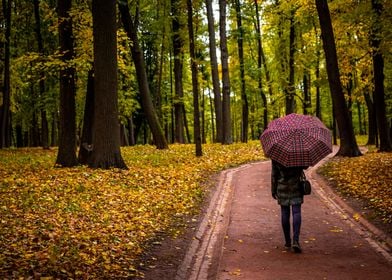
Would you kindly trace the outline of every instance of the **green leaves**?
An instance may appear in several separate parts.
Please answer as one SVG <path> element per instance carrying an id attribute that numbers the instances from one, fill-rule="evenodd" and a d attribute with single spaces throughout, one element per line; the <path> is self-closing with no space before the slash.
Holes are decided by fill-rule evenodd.
<path id="1" fill-rule="evenodd" d="M 151 146 L 123 147 L 122 154 L 130 170 L 109 170 L 89 169 L 83 166 L 72 168 L 54 168 L 56 150 L 28 149 L 18 149 L 0 150 L 0 276 L 26 277 L 91 278 L 129 277 L 140 274 L 137 259 L 156 235 L 165 232 L 177 235 L 186 221 L 186 217 L 197 213 L 207 185 L 203 183 L 214 173 L 225 168 L 247 162 L 263 159 L 262 151 L 258 140 L 248 144 L 235 144 L 231 145 L 211 144 L 204 146 L 205 154 L 201 159 L 194 156 L 194 145 L 172 145 L 169 150 L 158 150 Z"/>

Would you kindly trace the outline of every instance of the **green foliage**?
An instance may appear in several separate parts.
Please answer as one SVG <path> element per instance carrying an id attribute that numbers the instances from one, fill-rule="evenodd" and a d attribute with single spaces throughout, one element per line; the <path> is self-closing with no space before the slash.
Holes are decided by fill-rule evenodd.
<path id="1" fill-rule="evenodd" d="M 246 144 L 237 144 L 229 145 L 211 144 L 203 146 L 204 156 L 200 158 L 194 156 L 193 145 L 172 145 L 169 150 L 158 150 L 151 146 L 142 146 L 123 148 L 121 153 L 130 170 L 104 170 L 92 169 L 82 166 L 74 168 L 57 168 L 53 166 L 57 150 L 27 149 L 0 150 L 0 249 L 0 276 L 5 277 L 10 276 L 18 278 L 39 277 L 94 279 L 101 278 L 125 278 L 139 274 L 137 259 L 155 237 L 163 232 L 177 235 L 188 218 L 197 213 L 205 193 L 209 186 L 204 183 L 217 171 L 244 163 L 264 159 L 259 141 Z"/>

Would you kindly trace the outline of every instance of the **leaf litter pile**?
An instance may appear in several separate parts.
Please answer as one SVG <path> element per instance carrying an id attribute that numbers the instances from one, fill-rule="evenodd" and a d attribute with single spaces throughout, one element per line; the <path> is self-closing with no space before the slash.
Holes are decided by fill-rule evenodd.
<path id="1" fill-rule="evenodd" d="M 206 190 L 206 181 L 215 173 L 223 169 L 264 158 L 259 142 L 255 141 L 247 144 L 222 145 L 218 144 L 207 144 L 203 146 L 204 157 L 194 157 L 194 145 L 172 145 L 169 150 L 158 150 L 151 146 L 141 146 L 122 148 L 122 155 L 130 170 L 112 170 L 90 169 L 84 166 L 72 168 L 54 168 L 56 150 L 28 149 L 16 149 L 0 150 L 0 278 L 25 279 L 94 279 L 127 278 L 141 274 L 138 270 L 137 260 L 149 242 L 162 232 L 178 235 L 187 218 L 197 213 Z"/>
<path id="2" fill-rule="evenodd" d="M 141 146 L 122 148 L 122 154 L 130 170 L 110 170 L 90 169 L 84 166 L 73 168 L 54 168 L 56 150 L 28 149 L 18 149 L 0 150 L 0 274 L 1 278 L 24 279 L 92 279 L 129 278 L 143 275 L 138 269 L 138 259 L 152 240 L 162 233 L 179 234 L 189 216 L 197 214 L 208 187 L 205 183 L 213 174 L 223 169 L 249 162 L 264 159 L 259 142 L 254 141 L 247 144 L 222 145 L 218 144 L 207 144 L 203 146 L 204 157 L 194 157 L 194 145 L 171 145 L 169 150 L 158 150 L 151 146 Z M 392 224 L 392 174 L 390 170 L 392 163 L 392 153 L 368 153 L 361 157 L 353 158 L 334 158 L 322 168 L 323 175 L 330 179 L 343 194 L 367 201 L 368 206 L 375 209 L 384 223 L 388 225 Z"/>
<path id="3" fill-rule="evenodd" d="M 392 225 L 392 153 L 368 152 L 362 156 L 350 158 L 348 157 L 338 157 L 334 158 L 321 168 L 321 173 L 331 181 L 337 191 L 347 198 L 358 200 L 364 205 L 363 207 L 373 210 L 376 214 L 372 217 L 367 217 L 381 221 L 385 228 L 390 230 Z"/>

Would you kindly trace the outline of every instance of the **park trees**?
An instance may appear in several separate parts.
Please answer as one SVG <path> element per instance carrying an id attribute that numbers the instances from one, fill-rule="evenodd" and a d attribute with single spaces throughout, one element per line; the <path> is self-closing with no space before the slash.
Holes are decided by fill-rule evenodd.
<path id="1" fill-rule="evenodd" d="M 93 139 L 92 155 L 89 159 L 88 166 L 96 168 L 108 168 L 112 167 L 123 168 L 127 168 L 122 158 L 120 148 L 120 129 L 118 116 L 117 93 L 117 45 L 116 32 L 117 28 L 116 21 L 116 0 L 94 0 L 92 5 L 93 25 L 94 55 L 94 106 Z"/>
<path id="2" fill-rule="evenodd" d="M 120 1 L 118 6 L 117 53 L 118 61 L 117 76 L 117 118 L 120 123 L 122 144 L 153 144 L 160 148 L 166 148 L 168 142 L 186 143 L 194 141 L 197 127 L 193 113 L 200 108 L 201 131 L 203 142 L 216 141 L 227 144 L 247 139 L 256 139 L 271 119 L 293 111 L 316 115 L 335 131 L 336 138 L 347 139 L 343 132 L 335 130 L 336 121 L 341 127 L 341 118 L 351 123 L 354 133 L 369 133 L 369 138 L 383 150 L 390 130 L 391 102 L 391 82 L 389 78 L 392 67 L 390 51 L 390 2 L 381 1 L 382 9 L 370 0 L 357 2 L 335 1 L 330 5 L 335 42 L 337 65 L 339 72 L 343 98 L 338 102 L 347 105 L 348 115 L 338 116 L 341 111 L 331 95 L 326 66 L 331 60 L 321 45 L 320 28 L 316 6 L 314 0 L 288 1 L 193 1 L 194 59 L 188 46 L 191 39 L 187 25 L 186 1 L 165 0 L 161 1 L 153 0 L 148 2 L 137 2 Z M 61 45 L 59 23 L 53 1 L 23 1 L 16 1 L 12 13 L 10 40 L 5 40 L 7 13 L 3 8 L 0 14 L 2 33 L 0 68 L 2 72 L 0 97 L 1 117 L 8 108 L 9 122 L 1 121 L 3 134 L 4 124 L 8 123 L 10 145 L 23 146 L 47 146 L 45 127 L 47 122 L 49 142 L 55 145 L 59 139 L 59 156 L 63 151 L 61 128 L 75 122 L 74 127 L 65 129 L 76 132 L 66 135 L 75 140 L 65 141 L 70 144 L 67 154 L 75 154 L 76 146 L 80 146 L 79 159 L 82 163 L 83 145 L 93 150 L 91 131 L 94 125 L 91 119 L 94 94 L 92 87 L 96 69 L 93 65 L 93 35 L 91 7 L 83 0 L 74 0 L 66 18 L 72 23 L 73 55 L 68 59 L 64 58 L 71 53 L 56 50 Z M 64 108 L 61 102 L 64 85 L 57 73 L 74 69 L 74 113 L 75 117 L 65 117 L 67 123 L 62 124 L 61 118 Z M 10 42 L 10 83 L 7 91 L 6 64 L 6 42 Z M 193 80 L 198 82 L 198 106 L 194 102 Z M 197 74 L 192 76 L 192 60 L 197 63 Z M 125 19 L 127 10 L 131 20 Z M 219 44 L 215 44 L 219 32 Z M 91 135 L 85 139 L 88 130 Z"/>

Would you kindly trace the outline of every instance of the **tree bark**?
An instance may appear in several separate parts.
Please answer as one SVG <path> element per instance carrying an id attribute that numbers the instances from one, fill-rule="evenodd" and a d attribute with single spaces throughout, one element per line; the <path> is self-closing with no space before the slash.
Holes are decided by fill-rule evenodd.
<path id="1" fill-rule="evenodd" d="M 222 100 L 220 90 L 220 83 L 219 78 L 217 57 L 216 50 L 215 25 L 214 16 L 212 6 L 212 0 L 205 0 L 206 5 L 208 25 L 209 39 L 209 50 L 210 56 L 211 74 L 213 87 L 214 101 L 215 110 L 216 128 L 216 136 L 214 141 L 221 143 L 223 138 L 222 129 L 223 131 L 222 116 Z"/>
<path id="2" fill-rule="evenodd" d="M 119 0 L 118 3 L 119 8 L 123 25 L 126 32 L 132 43 L 131 46 L 131 50 L 132 56 L 135 66 L 137 78 L 140 94 L 141 99 L 141 103 L 144 113 L 146 117 L 154 139 L 154 143 L 158 149 L 167 149 L 168 145 L 165 136 L 158 119 L 152 100 L 149 87 L 143 53 L 139 45 L 137 34 L 137 29 L 133 19 L 131 17 L 127 1 L 123 0 Z"/>
<path id="3" fill-rule="evenodd" d="M 183 40 L 180 35 L 182 28 L 180 20 L 181 12 L 180 1 L 176 0 L 171 0 L 172 22 L 172 38 L 174 61 L 174 83 L 175 87 L 174 108 L 174 114 L 175 130 L 174 141 L 177 143 L 185 143 L 184 130 L 184 109 L 183 111 L 184 104 L 183 100 L 184 96 L 183 91 L 183 75 L 182 77 L 183 69 L 183 56 L 184 44 Z"/>
<path id="4" fill-rule="evenodd" d="M 294 86 L 295 72 L 294 59 L 296 47 L 295 44 L 295 24 L 294 19 L 295 13 L 295 9 L 293 9 L 290 13 L 290 22 L 289 45 L 289 76 L 287 88 L 285 94 L 286 94 L 285 98 L 286 104 L 286 112 L 285 110 L 286 115 L 290 114 L 295 112 L 295 84 Z"/>
<path id="5" fill-rule="evenodd" d="M 379 150 L 383 152 L 392 152 L 392 145 L 388 123 L 386 115 L 385 95 L 384 82 L 384 60 L 383 55 L 380 49 L 381 39 L 381 29 L 382 25 L 380 19 L 383 9 L 382 1 L 378 0 L 371 0 L 372 8 L 374 15 L 371 37 L 370 41 L 372 49 L 374 81 L 374 99 L 376 110 L 377 127 L 379 132 L 379 136 L 380 142 Z"/>
<path id="6" fill-rule="evenodd" d="M 11 146 L 11 138 L 10 103 L 11 94 L 10 79 L 10 50 L 11 28 L 11 14 L 12 0 L 2 0 L 3 10 L 3 14 L 5 18 L 5 27 L 4 60 L 4 70 L 3 93 L 2 104 L 0 112 L 0 148 L 5 148 Z"/>
<path id="7" fill-rule="evenodd" d="M 222 144 L 232 144 L 231 114 L 230 103 L 230 79 L 229 75 L 228 54 L 227 42 L 226 29 L 226 7 L 227 5 L 226 0 L 219 0 L 219 4 L 220 20 L 219 24 L 220 32 L 220 41 L 222 72 L 222 115 L 223 133 Z"/>
<path id="8" fill-rule="evenodd" d="M 94 70 L 89 70 L 88 74 L 87 89 L 85 101 L 85 106 L 84 111 L 82 132 L 79 149 L 78 160 L 80 164 L 88 164 L 91 155 L 93 145 L 93 141 L 94 107 Z"/>
<path id="9" fill-rule="evenodd" d="M 247 143 L 248 139 L 249 113 L 249 108 L 248 101 L 246 93 L 245 72 L 244 59 L 243 40 L 244 34 L 242 24 L 241 4 L 240 0 L 236 0 L 235 3 L 236 12 L 237 26 L 237 37 L 238 51 L 240 67 L 241 94 L 242 110 L 241 133 L 241 142 Z"/>
<path id="10" fill-rule="evenodd" d="M 264 64 L 264 67 L 266 75 L 266 80 L 268 85 L 269 91 L 270 96 L 272 96 L 272 87 L 270 83 L 270 77 L 268 69 L 266 64 L 265 59 L 264 53 L 262 45 L 261 25 L 259 16 L 259 12 L 258 1 L 254 0 L 255 9 L 256 13 L 256 29 L 257 35 L 258 57 L 258 89 L 260 93 L 263 103 L 263 128 L 267 130 L 268 122 L 268 105 L 266 96 L 263 90 L 262 79 L 262 67 Z"/>
<path id="11" fill-rule="evenodd" d="M 192 0 L 187 0 L 188 20 L 189 43 L 190 57 L 191 61 L 192 81 L 193 100 L 194 120 L 194 133 L 195 151 L 195 155 L 199 157 L 203 155 L 202 151 L 201 130 L 200 126 L 199 109 L 199 94 L 198 71 L 198 67 L 195 52 L 195 47 L 193 25 L 193 15 Z"/>
<path id="12" fill-rule="evenodd" d="M 369 123 L 368 132 L 368 136 L 367 145 L 376 145 L 377 129 L 376 119 L 375 112 L 375 107 L 370 94 L 366 89 L 364 93 L 365 101 L 367 106 L 368 118 L 368 125 Z"/>
<path id="13" fill-rule="evenodd" d="M 76 91 L 74 78 L 75 70 L 73 67 L 68 66 L 60 71 L 60 122 L 59 147 L 56 162 L 56 164 L 65 167 L 71 167 L 78 164 L 76 156 L 76 129 L 75 96 Z M 63 62 L 68 63 L 73 59 L 74 54 L 73 45 L 72 24 L 69 13 L 71 6 L 71 1 L 65 0 L 58 0 L 57 5 L 59 21 L 58 30 L 59 28 L 59 35 L 60 49 Z"/>
<path id="14" fill-rule="evenodd" d="M 42 103 L 40 111 L 41 111 L 41 144 L 44 149 L 49 149 L 49 134 L 47 116 L 45 105 L 45 85 L 44 76 L 45 76 L 43 72 L 40 73 L 39 87 L 39 91 L 41 103 Z M 35 25 L 35 30 L 37 38 L 38 49 L 38 53 L 42 56 L 44 53 L 43 41 L 41 33 L 41 21 L 39 9 L 39 0 L 33 0 L 34 7 Z"/>
<path id="15" fill-rule="evenodd" d="M 321 32 L 327 67 L 328 78 L 332 99 L 334 109 L 336 114 L 336 118 L 338 125 L 341 145 L 337 154 L 341 156 L 348 156 L 352 157 L 362 155 L 358 147 L 354 134 L 352 122 L 349 115 L 344 96 L 340 79 L 336 49 L 333 31 L 327 0 L 316 0 L 316 5 L 319 17 Z"/>
<path id="16" fill-rule="evenodd" d="M 99 168 L 108 169 L 112 167 L 126 169 L 128 169 L 121 155 L 120 144 L 120 125 L 118 117 L 117 75 L 117 44 L 116 31 L 117 27 L 116 16 L 116 0 L 93 0 L 92 4 L 93 26 L 94 64 L 94 113 L 93 142 L 92 153 L 88 165 L 93 168 Z"/>

